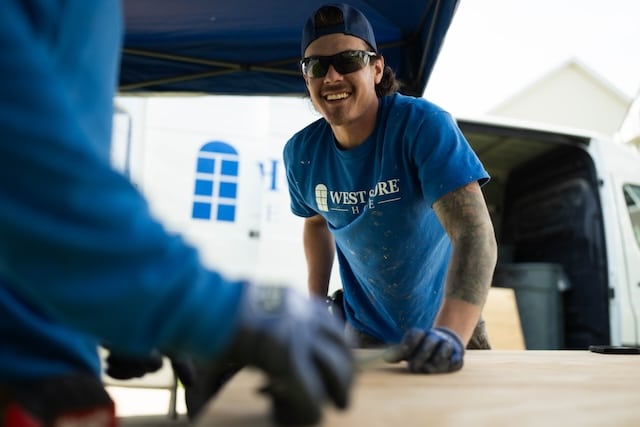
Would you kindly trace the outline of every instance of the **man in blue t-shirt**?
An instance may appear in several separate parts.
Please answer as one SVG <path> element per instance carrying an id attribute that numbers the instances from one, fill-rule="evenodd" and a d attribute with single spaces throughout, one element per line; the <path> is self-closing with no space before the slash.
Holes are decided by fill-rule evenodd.
<path id="1" fill-rule="evenodd" d="M 118 360 L 142 361 L 139 375 L 149 368 L 143 363 L 155 354 L 169 355 L 176 361 L 191 360 L 208 369 L 208 378 L 195 378 L 196 385 L 234 366 L 252 365 L 264 371 L 271 385 L 264 390 L 273 397 L 275 421 L 291 424 L 318 421 L 325 401 L 345 408 L 353 377 L 352 358 L 338 322 L 333 322 L 322 303 L 284 288 L 258 286 L 242 281 L 232 281 L 202 267 L 196 250 L 165 230 L 150 214 L 147 204 L 131 183 L 110 167 L 109 151 L 114 96 L 122 36 L 121 2 L 110 0 L 3 0 L 0 30 L 0 315 L 0 425 L 6 427 L 37 427 L 71 425 L 111 427 L 117 424 L 114 406 L 101 383 L 101 364 L 96 347 L 103 343 L 118 354 Z"/>
<path id="2" fill-rule="evenodd" d="M 399 353 L 389 357 L 390 361 L 408 360 L 410 370 L 416 372 L 449 372 L 462 368 L 464 347 L 489 348 L 481 316 L 496 260 L 496 244 L 492 225 L 480 186 L 490 178 L 450 115 L 424 99 L 400 95 L 393 72 L 378 52 L 371 25 L 360 11 L 344 3 L 321 6 L 305 23 L 302 38 L 302 71 L 312 103 L 323 117 L 297 133 L 286 144 L 283 154 L 294 214 L 305 218 L 303 236 L 311 293 L 326 298 L 333 258 L 337 254 L 344 294 L 343 303 L 347 336 L 355 347 L 401 343 Z"/>

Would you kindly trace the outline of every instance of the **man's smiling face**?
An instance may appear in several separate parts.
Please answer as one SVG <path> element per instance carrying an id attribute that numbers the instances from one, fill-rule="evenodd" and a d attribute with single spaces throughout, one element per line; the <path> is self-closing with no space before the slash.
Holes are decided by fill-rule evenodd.
<path id="1" fill-rule="evenodd" d="M 375 85 L 381 80 L 384 67 L 384 62 L 382 58 L 371 58 L 370 64 L 355 72 L 344 74 L 338 73 L 333 66 L 329 67 L 327 74 L 323 77 L 311 78 L 305 75 L 305 80 L 310 96 L 315 108 L 322 114 L 331 126 L 346 126 L 359 125 L 361 121 L 365 121 L 364 126 L 370 125 L 367 121 L 374 117 L 377 110 L 377 96 L 375 92 Z M 305 51 L 305 57 L 314 56 L 328 56 L 350 50 L 364 50 L 368 52 L 371 48 L 360 38 L 339 33 L 322 36 L 309 45 Z"/>

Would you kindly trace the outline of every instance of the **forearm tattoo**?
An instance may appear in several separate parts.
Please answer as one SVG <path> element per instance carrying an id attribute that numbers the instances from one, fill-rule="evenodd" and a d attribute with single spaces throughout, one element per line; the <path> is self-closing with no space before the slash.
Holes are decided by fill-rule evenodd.
<path id="1" fill-rule="evenodd" d="M 496 258 L 496 245 L 492 223 L 479 185 L 473 183 L 445 195 L 434 204 L 434 208 L 453 245 L 453 251 L 447 276 L 445 296 L 460 299 L 473 304 L 482 306 L 484 304 L 495 266 Z"/>

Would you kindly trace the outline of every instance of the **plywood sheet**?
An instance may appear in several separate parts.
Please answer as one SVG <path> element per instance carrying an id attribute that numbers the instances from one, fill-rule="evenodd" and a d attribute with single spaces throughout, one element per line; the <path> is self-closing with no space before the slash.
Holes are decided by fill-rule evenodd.
<path id="1" fill-rule="evenodd" d="M 598 426 L 635 427 L 640 425 L 640 356 L 595 354 L 587 351 L 519 351 L 477 350 L 467 352 L 464 369 L 454 374 L 430 375 L 416 375 L 408 373 L 404 364 L 391 365 L 380 362 L 358 374 L 350 409 L 342 413 L 328 406 L 322 426 L 343 427 L 363 426 L 374 427 L 401 426 L 405 427 L 514 426 Z M 271 426 L 268 400 L 255 392 L 264 383 L 260 372 L 243 370 L 232 380 L 197 422 L 196 426 L 254 427 Z"/>
<path id="2" fill-rule="evenodd" d="M 491 287 L 489 292 L 488 297 L 483 310 L 483 317 L 485 321 L 490 343 L 493 349 L 502 350 L 525 350 L 524 338 L 518 313 L 514 290 L 510 288 Z"/>

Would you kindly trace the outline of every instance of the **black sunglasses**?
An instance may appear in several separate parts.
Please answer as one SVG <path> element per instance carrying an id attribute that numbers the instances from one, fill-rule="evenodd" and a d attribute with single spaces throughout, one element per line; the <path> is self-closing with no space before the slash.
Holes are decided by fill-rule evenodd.
<path id="1" fill-rule="evenodd" d="M 323 77 L 328 73 L 329 66 L 333 66 L 336 71 L 341 74 L 348 74 L 360 70 L 370 63 L 370 58 L 378 56 L 375 52 L 360 50 L 347 50 L 334 55 L 326 56 L 315 56 L 305 57 L 300 61 L 302 72 L 305 76 L 312 78 L 318 78 Z"/>

